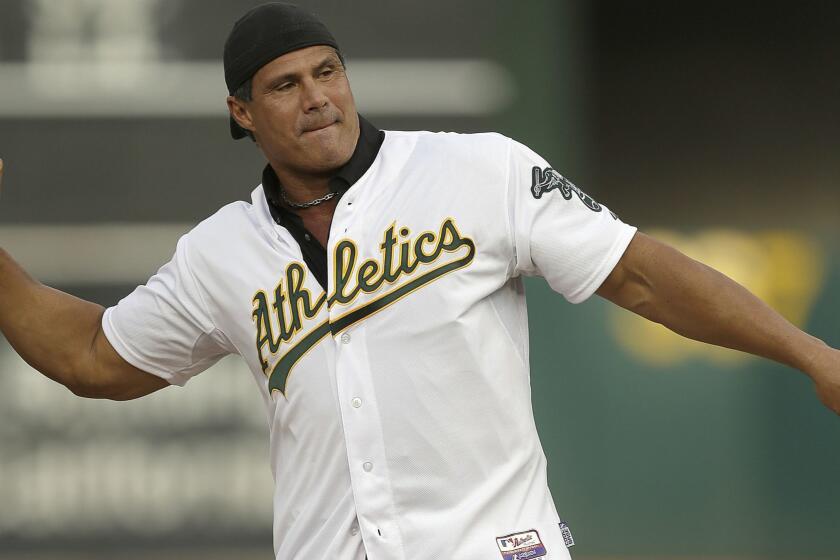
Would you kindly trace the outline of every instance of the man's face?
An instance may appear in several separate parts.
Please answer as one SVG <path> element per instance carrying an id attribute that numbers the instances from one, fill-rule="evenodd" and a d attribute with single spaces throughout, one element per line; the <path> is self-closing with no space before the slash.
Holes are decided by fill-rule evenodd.
<path id="1" fill-rule="evenodd" d="M 258 144 L 270 162 L 294 174 L 328 174 L 345 163 L 352 156 L 359 133 L 359 125 L 353 96 L 342 64 L 335 50 L 328 46 L 313 46 L 282 55 L 260 69 L 252 78 L 252 101 L 245 103 L 228 100 L 231 111 L 242 126 L 253 131 Z"/>

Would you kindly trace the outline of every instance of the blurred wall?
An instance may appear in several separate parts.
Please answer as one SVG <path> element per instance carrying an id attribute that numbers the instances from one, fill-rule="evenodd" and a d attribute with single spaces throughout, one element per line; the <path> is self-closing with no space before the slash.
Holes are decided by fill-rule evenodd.
<path id="1" fill-rule="evenodd" d="M 835 346 L 840 345 L 840 161 L 839 76 L 832 68 L 840 53 L 840 8 L 828 2 L 594 2 L 578 6 L 585 26 L 574 78 L 586 84 L 571 110 L 586 113 L 579 139 L 585 145 L 578 184 L 629 222 L 738 280 L 796 324 Z M 530 284 L 535 407 L 549 456 L 558 505 L 581 536 L 579 553 L 643 557 L 834 558 L 840 521 L 836 506 L 840 497 L 840 425 L 837 418 L 818 403 L 807 378 L 783 366 L 690 342 L 599 300 L 574 307 L 559 303 L 541 282 Z"/>
<path id="2" fill-rule="evenodd" d="M 383 129 L 496 130 L 526 143 L 625 220 L 734 277 L 808 331 L 840 346 L 837 289 L 840 285 L 837 93 L 838 9 L 828 3 L 618 2 L 339 2 L 300 2 L 321 14 L 343 46 L 360 109 Z M 575 558 L 832 558 L 840 516 L 833 509 L 840 496 L 840 424 L 813 396 L 806 378 L 781 366 L 690 343 L 597 299 L 571 307 L 538 280 L 528 280 L 534 405 L 558 510 L 576 535 Z M 0 242 L 46 282 L 106 305 L 114 303 L 168 259 L 178 235 L 228 201 L 245 198 L 258 181 L 262 158 L 250 143 L 228 140 L 220 52 L 229 25 L 255 1 L 143 0 L 4 0 L 0 28 L 0 155 L 8 165 L 0 209 Z M 82 401 L 29 369 L 6 348 L 0 359 L 0 558 L 95 558 L 132 553 L 144 558 L 271 557 L 271 493 L 264 412 L 241 364 L 229 358 L 191 383 L 187 390 L 171 389 L 131 403 Z"/>

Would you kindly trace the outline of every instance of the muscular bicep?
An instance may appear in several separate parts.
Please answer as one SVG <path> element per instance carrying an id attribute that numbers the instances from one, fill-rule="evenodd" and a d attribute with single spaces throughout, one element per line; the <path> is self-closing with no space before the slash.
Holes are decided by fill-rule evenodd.
<path id="1" fill-rule="evenodd" d="M 94 379 L 99 388 L 89 387 L 90 392 L 87 396 L 117 400 L 129 400 L 142 397 L 170 385 L 167 381 L 155 375 L 146 372 L 133 366 L 118 354 L 105 335 L 100 325 L 91 347 L 91 352 L 93 367 L 95 371 Z"/>
<path id="2" fill-rule="evenodd" d="M 651 276 L 648 272 L 648 267 L 656 266 L 661 251 L 676 251 L 663 243 L 641 232 L 637 231 L 619 261 L 600 287 L 596 290 L 596 294 L 626 309 L 641 314 L 652 293 L 652 285 Z"/>
<path id="3" fill-rule="evenodd" d="M 641 232 L 637 232 L 621 259 L 596 293 L 610 301 L 643 317 L 659 323 L 673 322 L 671 315 L 689 313 L 685 308 L 690 295 L 695 298 L 700 297 L 704 303 L 714 295 L 708 292 L 712 285 L 707 280 L 710 276 L 721 277 L 720 273 L 680 252 L 676 249 Z"/>

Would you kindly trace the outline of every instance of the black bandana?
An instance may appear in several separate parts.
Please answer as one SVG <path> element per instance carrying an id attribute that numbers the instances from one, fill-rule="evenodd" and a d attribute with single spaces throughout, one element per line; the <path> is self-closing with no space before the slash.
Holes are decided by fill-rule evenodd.
<path id="1" fill-rule="evenodd" d="M 223 54 L 225 79 L 228 90 L 231 95 L 261 68 L 276 58 L 290 52 L 311 46 L 326 45 L 339 50 L 336 41 L 324 24 L 315 16 L 294 5 L 276 2 L 261 5 L 249 11 L 235 23 L 226 41 Z M 244 138 L 248 134 L 231 119 L 231 133 L 234 139 Z"/>

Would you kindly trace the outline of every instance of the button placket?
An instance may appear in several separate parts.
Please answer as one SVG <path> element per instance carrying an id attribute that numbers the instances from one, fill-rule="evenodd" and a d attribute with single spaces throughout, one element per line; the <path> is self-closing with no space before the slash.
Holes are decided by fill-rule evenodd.
<path id="1" fill-rule="evenodd" d="M 356 509 L 359 533 L 376 540 L 365 541 L 369 554 L 399 557 L 400 543 L 399 532 L 395 527 L 392 492 L 388 478 L 386 457 L 382 443 L 382 427 L 380 423 L 365 342 L 366 331 L 363 324 L 353 328 L 346 338 L 339 335 L 335 337 L 337 348 L 335 372 L 352 488 Z M 345 340 L 353 342 L 346 345 Z"/>
<path id="2" fill-rule="evenodd" d="M 371 365 L 367 356 L 365 325 L 355 325 L 333 336 L 336 353 L 335 374 L 352 490 L 356 507 L 356 534 L 350 529 L 351 534 L 364 535 L 370 557 L 401 557 L 401 544 L 396 522 L 382 432 L 371 372 Z M 335 291 L 335 241 L 348 234 L 355 224 L 356 208 L 361 208 L 360 201 L 347 195 L 337 207 L 331 227 L 330 244 L 328 248 L 328 264 L 330 272 L 328 282 L 329 294 Z M 334 305 L 329 308 L 330 321 L 335 321 L 350 310 L 351 305 Z M 356 239 L 357 244 L 364 244 L 362 239 Z"/>

